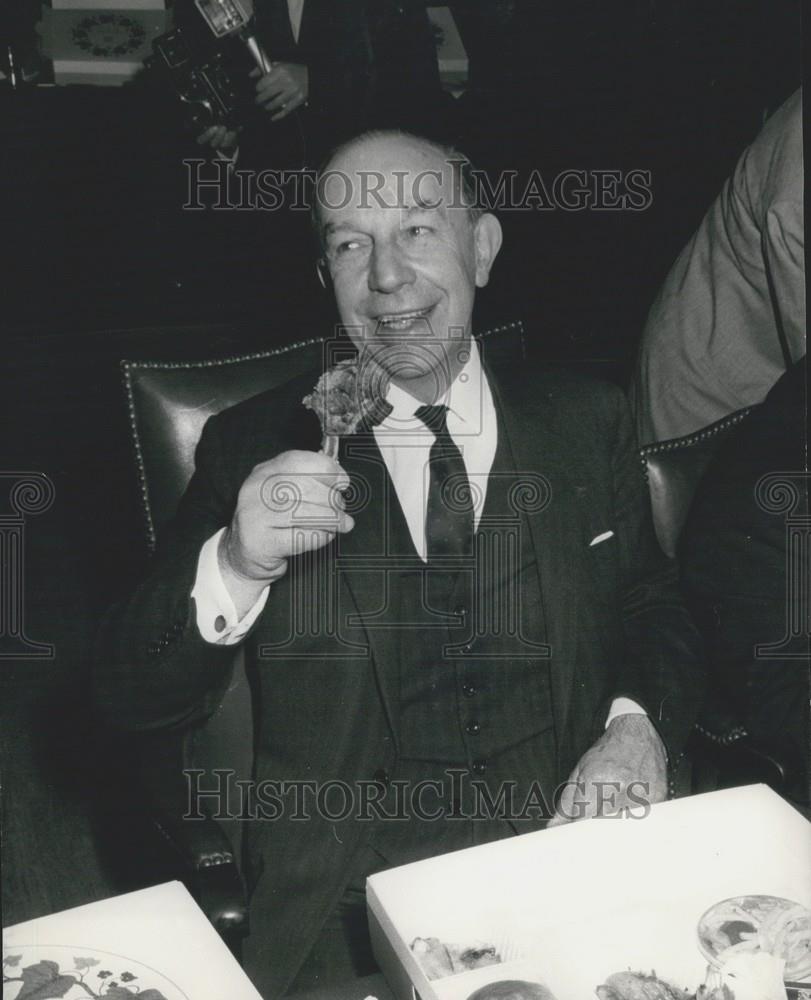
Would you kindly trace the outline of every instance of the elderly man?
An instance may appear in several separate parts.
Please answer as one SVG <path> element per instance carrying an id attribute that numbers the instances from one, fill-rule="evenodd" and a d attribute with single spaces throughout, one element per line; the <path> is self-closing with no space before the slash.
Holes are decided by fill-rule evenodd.
<path id="1" fill-rule="evenodd" d="M 694 630 L 676 595 L 673 567 L 662 557 L 653 533 L 646 487 L 624 399 L 614 387 L 553 372 L 499 371 L 471 334 L 475 289 L 486 284 L 502 238 L 498 220 L 473 207 L 468 166 L 450 151 L 402 133 L 368 133 L 337 150 L 321 174 L 317 219 L 323 247 L 322 274 L 332 285 L 341 320 L 383 403 L 328 457 L 316 418 L 300 402 L 318 374 L 230 409 L 208 422 L 198 449 L 196 471 L 153 573 L 105 624 L 97 694 L 112 718 L 133 729 L 179 724 L 201 717 L 226 682 L 234 644 L 244 642 L 257 690 L 256 779 L 347 789 L 355 807 L 338 821 L 325 795 L 302 819 L 280 795 L 272 821 L 249 823 L 246 866 L 252 892 L 247 967 L 268 997 L 333 981 L 369 969 L 363 905 L 364 879 L 375 870 L 524 831 L 568 820 L 667 794 L 667 764 L 678 761 L 703 685 Z"/>

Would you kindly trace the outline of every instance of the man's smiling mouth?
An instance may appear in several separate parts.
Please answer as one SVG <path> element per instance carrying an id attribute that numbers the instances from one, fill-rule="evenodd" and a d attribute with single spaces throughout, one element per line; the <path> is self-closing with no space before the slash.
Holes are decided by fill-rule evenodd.
<path id="1" fill-rule="evenodd" d="M 430 334 L 430 329 L 427 325 L 426 321 L 436 306 L 432 305 L 420 309 L 379 314 L 376 318 L 377 329 L 381 332 L 405 332 L 418 325 L 425 332 Z"/>

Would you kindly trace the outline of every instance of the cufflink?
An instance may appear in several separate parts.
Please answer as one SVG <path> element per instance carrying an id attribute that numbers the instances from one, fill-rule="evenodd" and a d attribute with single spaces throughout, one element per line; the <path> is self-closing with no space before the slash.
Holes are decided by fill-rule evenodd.
<path id="1" fill-rule="evenodd" d="M 214 628 L 216 632 L 221 633 L 225 630 L 226 626 L 226 618 L 222 615 L 217 615 L 214 621 Z"/>

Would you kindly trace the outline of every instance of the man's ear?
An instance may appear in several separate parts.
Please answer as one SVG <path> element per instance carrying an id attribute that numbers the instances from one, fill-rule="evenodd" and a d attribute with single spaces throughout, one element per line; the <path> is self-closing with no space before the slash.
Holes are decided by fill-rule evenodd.
<path id="1" fill-rule="evenodd" d="M 323 289 L 328 290 L 331 286 L 331 278 L 326 260 L 320 256 L 316 262 L 316 272 L 320 283 Z"/>
<path id="2" fill-rule="evenodd" d="M 487 285 L 491 268 L 502 244 L 502 228 L 498 219 L 492 213 L 483 213 L 476 222 L 474 232 L 476 263 L 476 287 L 483 287 Z"/>

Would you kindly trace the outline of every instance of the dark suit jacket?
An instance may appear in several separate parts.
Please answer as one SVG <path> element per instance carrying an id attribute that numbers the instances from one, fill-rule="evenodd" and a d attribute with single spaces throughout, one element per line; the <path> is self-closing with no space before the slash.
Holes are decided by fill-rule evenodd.
<path id="1" fill-rule="evenodd" d="M 294 39 L 285 0 L 255 0 L 255 31 L 271 62 L 303 63 L 308 69 L 309 92 L 307 106 L 275 123 L 267 111 L 253 106 L 254 83 L 246 80 L 253 65 L 241 41 L 230 39 L 225 43 L 237 79 L 246 83 L 246 98 L 242 119 L 245 129 L 240 139 L 240 166 L 258 169 L 293 169 L 304 166 L 316 167 L 332 147 L 370 128 L 399 128 L 439 137 L 445 135 L 447 101 L 440 85 L 436 48 L 424 3 L 414 0 L 398 3 L 391 0 L 305 0 L 298 41 Z M 191 0 L 179 0 L 178 21 L 206 46 L 213 46 L 212 38 Z"/>
<path id="2" fill-rule="evenodd" d="M 810 798 L 808 762 L 809 732 L 809 635 L 801 623 L 807 620 L 807 594 L 802 588 L 802 524 L 809 507 L 806 447 L 807 364 L 805 356 L 781 377 L 761 404 L 753 409 L 725 443 L 703 477 L 681 537 L 680 554 L 686 596 L 706 640 L 714 699 L 741 720 L 760 746 L 776 752 L 793 767 L 788 793 L 807 805 Z M 780 487 L 775 486 L 771 505 L 757 491 L 757 484 L 769 475 L 780 478 L 787 509 L 779 511 Z M 786 518 L 795 519 L 795 534 L 790 544 Z M 768 657 L 757 654 L 757 645 L 773 647 Z"/>
<path id="3" fill-rule="evenodd" d="M 552 490 L 551 503 L 529 517 L 552 653 L 550 673 L 560 782 L 602 730 L 610 699 L 625 694 L 643 704 L 664 739 L 671 761 L 678 758 L 696 712 L 703 684 L 695 631 L 677 596 L 674 567 L 661 555 L 652 527 L 648 493 L 624 398 L 615 387 L 554 372 L 491 377 L 501 434 L 508 439 L 517 469 L 546 475 Z M 187 724 L 207 712 L 227 681 L 233 650 L 206 644 L 197 633 L 191 594 L 200 544 L 229 521 L 241 483 L 254 465 L 292 447 L 318 448 L 319 433 L 315 417 L 299 404 L 315 379 L 292 382 L 287 391 L 262 394 L 209 420 L 198 449 L 196 472 L 152 572 L 126 606 L 115 609 L 103 628 L 96 697 L 116 725 L 138 730 Z M 371 781 L 381 767 L 395 773 L 398 741 L 390 646 L 384 634 L 351 619 L 341 627 L 343 645 L 324 635 L 300 634 L 285 647 L 297 601 L 305 608 L 326 608 L 325 570 L 294 559 L 286 576 L 272 587 L 267 606 L 247 642 L 256 682 L 256 778 Z M 254 966 L 270 969 L 269 994 L 283 993 L 343 890 L 350 861 L 368 826 L 349 820 L 340 826 L 317 817 L 298 823 L 286 817 L 249 826 L 248 869 L 254 892 L 251 917 Z M 385 513 L 380 503 L 383 465 L 351 454 L 354 439 L 344 439 L 341 461 L 368 501 L 356 515 L 355 529 L 342 539 L 337 594 L 340 613 L 372 613 L 381 606 L 382 576 L 364 557 L 380 552 Z M 592 548 L 588 542 L 608 530 L 615 536 Z"/>

